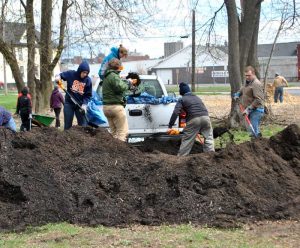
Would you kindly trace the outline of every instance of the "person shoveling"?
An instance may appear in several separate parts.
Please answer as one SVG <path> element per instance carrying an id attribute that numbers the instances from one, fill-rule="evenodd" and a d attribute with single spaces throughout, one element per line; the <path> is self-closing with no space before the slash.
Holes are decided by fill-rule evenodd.
<path id="1" fill-rule="evenodd" d="M 260 127 L 260 123 L 262 118 L 264 114 L 264 99 L 263 86 L 260 81 L 256 77 L 254 68 L 251 66 L 247 66 L 245 70 L 245 76 L 246 80 L 245 84 L 238 92 L 234 93 L 233 98 L 235 101 L 239 100 L 239 107 L 248 125 L 248 132 L 250 132 L 250 136 L 255 137 L 261 137 Z"/>
<path id="2" fill-rule="evenodd" d="M 78 67 L 77 71 L 73 70 L 66 71 L 61 73 L 54 78 L 58 86 L 66 93 L 65 97 L 64 114 L 64 130 L 71 129 L 73 120 L 75 114 L 79 126 L 85 126 L 89 125 L 93 127 L 99 127 L 89 122 L 86 116 L 87 105 L 92 95 L 92 83 L 90 77 L 88 76 L 90 69 L 88 64 L 85 60 Z M 61 80 L 67 81 L 67 89 L 65 89 L 63 84 Z"/>

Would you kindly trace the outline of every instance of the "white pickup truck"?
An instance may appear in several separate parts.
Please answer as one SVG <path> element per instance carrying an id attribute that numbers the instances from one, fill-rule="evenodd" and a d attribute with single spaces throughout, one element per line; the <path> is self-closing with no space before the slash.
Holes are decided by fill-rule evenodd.
<path id="1" fill-rule="evenodd" d="M 129 129 L 129 138 L 140 137 L 158 136 L 165 134 L 168 129 L 168 124 L 176 103 L 177 102 L 172 102 L 167 104 L 127 104 L 125 109 L 127 114 Z M 158 76 L 154 75 L 140 75 L 141 82 L 139 86 L 145 92 L 156 97 L 156 98 L 160 98 L 164 96 L 169 96 L 165 86 L 162 81 Z M 102 88 L 98 81 L 93 88 L 100 97 L 102 96 Z M 102 127 L 108 127 L 108 124 L 103 124 Z M 177 120 L 174 126 L 178 126 L 178 118 Z M 175 96 L 172 92 L 170 95 Z"/>

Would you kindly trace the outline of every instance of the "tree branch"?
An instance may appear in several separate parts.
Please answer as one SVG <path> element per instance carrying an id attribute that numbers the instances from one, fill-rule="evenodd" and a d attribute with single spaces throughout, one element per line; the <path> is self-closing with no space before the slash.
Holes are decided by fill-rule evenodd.
<path id="1" fill-rule="evenodd" d="M 66 24 L 67 14 L 67 10 L 72 6 L 73 2 L 70 4 L 68 4 L 68 0 L 63 0 L 62 10 L 61 17 L 60 28 L 59 43 L 58 45 L 56 54 L 53 60 L 49 66 L 49 70 L 52 71 L 55 67 L 57 63 L 61 56 L 62 52 L 64 48 L 64 40 Z"/>

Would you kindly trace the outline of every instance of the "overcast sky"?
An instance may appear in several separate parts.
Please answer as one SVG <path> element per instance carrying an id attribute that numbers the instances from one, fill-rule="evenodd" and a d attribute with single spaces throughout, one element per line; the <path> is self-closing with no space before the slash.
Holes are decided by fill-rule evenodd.
<path id="1" fill-rule="evenodd" d="M 164 55 L 164 42 L 172 42 L 181 40 L 185 46 L 191 44 L 191 36 L 192 24 L 191 10 L 195 4 L 197 4 L 196 13 L 196 29 L 198 30 L 196 34 L 196 43 L 205 44 L 207 36 L 204 28 L 200 28 L 213 16 L 213 13 L 219 8 L 225 0 L 182 0 L 165 0 L 163 1 L 157 1 L 157 6 L 153 17 L 154 23 L 148 25 L 143 28 L 144 38 L 137 38 L 133 36 L 123 36 L 118 38 L 110 45 L 105 47 L 97 48 L 100 52 L 108 54 L 111 46 L 117 46 L 121 43 L 131 51 L 135 50 L 143 54 L 147 54 L 152 58 L 157 58 Z M 274 39 L 279 23 L 280 13 L 273 10 L 277 7 L 272 4 L 272 0 L 264 0 L 262 4 L 262 9 L 259 38 L 259 43 L 272 43 Z M 218 14 L 215 26 L 216 34 L 216 39 L 211 41 L 213 43 L 223 44 L 227 39 L 227 20 L 225 6 Z M 300 41 L 300 37 L 299 28 L 289 32 L 282 33 L 278 41 L 280 42 L 291 41 Z M 189 35 L 188 39 L 181 39 L 180 36 Z M 87 53 L 83 50 L 81 56 Z M 297 4 L 300 4 L 300 0 L 296 0 Z"/>

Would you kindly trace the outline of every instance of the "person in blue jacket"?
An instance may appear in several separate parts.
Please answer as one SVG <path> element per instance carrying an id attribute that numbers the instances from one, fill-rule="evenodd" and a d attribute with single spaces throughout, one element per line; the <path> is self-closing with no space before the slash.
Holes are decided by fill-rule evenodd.
<path id="1" fill-rule="evenodd" d="M 101 81 L 105 80 L 104 79 L 106 68 L 107 70 L 108 63 L 110 60 L 115 58 L 120 60 L 122 58 L 126 58 L 128 54 L 128 50 L 124 47 L 121 45 L 118 47 L 120 48 L 114 47 L 111 48 L 111 53 L 104 58 L 101 64 L 101 66 L 98 73 L 99 76 Z"/>
<path id="2" fill-rule="evenodd" d="M 88 102 L 92 95 L 92 81 L 88 75 L 90 71 L 89 64 L 84 60 L 78 67 L 77 71 L 73 70 L 66 71 L 61 73 L 55 77 L 56 81 L 62 80 L 67 81 L 67 92 L 70 93 L 65 95 L 64 114 L 64 130 L 71 128 L 73 120 L 75 114 L 79 126 L 87 126 L 86 120 L 84 116 L 86 112 Z M 79 109 L 76 105 L 72 100 L 69 94 L 72 96 L 85 112 L 85 113 L 81 113 Z"/>
<path id="3" fill-rule="evenodd" d="M 14 132 L 16 132 L 16 125 L 14 120 L 10 112 L 5 109 L 5 108 L 0 106 L 0 127 L 3 127 L 9 129 Z"/>

